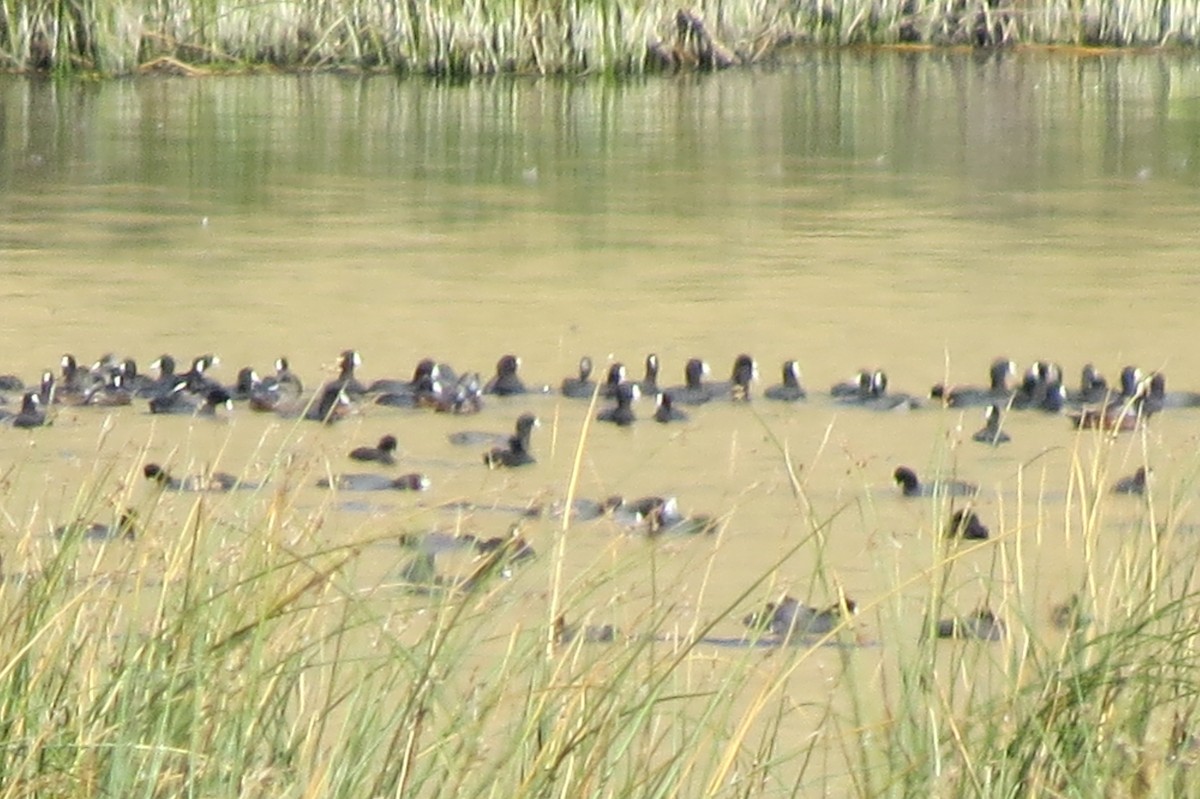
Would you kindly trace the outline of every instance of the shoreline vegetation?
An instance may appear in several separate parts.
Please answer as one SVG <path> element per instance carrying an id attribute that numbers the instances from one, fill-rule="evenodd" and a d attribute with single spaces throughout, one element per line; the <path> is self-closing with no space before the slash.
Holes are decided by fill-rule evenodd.
<path id="1" fill-rule="evenodd" d="M 783 442 L 774 442 L 794 485 L 800 533 L 768 572 L 750 580 L 737 597 L 701 614 L 688 611 L 663 567 L 681 556 L 654 540 L 625 540 L 624 556 L 603 558 L 582 573 L 564 570 L 569 530 L 543 531 L 534 565 L 517 566 L 516 550 L 505 547 L 472 566 L 471 588 L 455 588 L 406 566 L 373 586 L 356 579 L 365 561 L 406 561 L 403 519 L 333 544 L 320 535 L 328 508 L 301 509 L 288 487 L 312 482 L 315 465 L 276 454 L 270 481 L 254 490 L 173 503 L 162 491 L 134 504 L 137 468 L 124 475 L 103 469 L 77 495 L 79 519 L 103 513 L 106 505 L 136 504 L 137 534 L 95 538 L 81 521 L 48 536 L 32 519 L 4 560 L 0 634 L 1 796 L 225 795 L 322 796 L 881 796 L 1089 795 L 1100 784 L 1117 796 L 1191 796 L 1200 762 L 1200 678 L 1196 538 L 1181 521 L 1197 471 L 1176 488 L 1151 492 L 1124 536 L 1104 520 L 1126 504 L 1106 490 L 1113 436 L 1081 430 L 1075 437 L 1066 510 L 1000 520 L 990 541 L 957 541 L 945 537 L 946 495 L 930 498 L 928 526 L 914 533 L 928 550 L 928 566 L 859 601 L 858 622 L 847 616 L 793 643 L 713 647 L 711 632 L 770 594 L 781 571 L 807 581 L 820 596 L 846 598 L 823 553 L 838 512 L 826 519 L 813 512 Z M 996 634 L 936 635 L 931 620 L 964 607 L 961 594 L 980 593 L 1008 624 Z M 1077 576 L 1041 573 L 1026 550 L 1063 535 L 1077 538 L 1081 556 Z M 618 629 L 595 625 L 617 609 L 606 596 L 631 579 L 649 592 Z M 722 531 L 690 543 L 701 560 L 700 596 L 718 559 L 730 555 Z M 1047 631 L 1048 610 L 1029 602 L 1030 589 L 1047 579 L 1068 602 Z M 1037 481 L 1044 464 L 1019 466 L 1015 482 Z M 579 457 L 567 478 L 569 496 L 579 477 Z"/>
<path id="2" fill-rule="evenodd" d="M 679 70 L 710 70 L 772 61 L 794 46 L 960 46 L 990 48 L 1020 45 L 1058 45 L 1101 48 L 1196 48 L 1200 43 L 1200 4 L 1187 0 L 805 0 L 688 6 L 662 2 L 536 0 L 532 3 L 428 0 L 286 0 L 271 3 L 213 0 L 0 0 L 0 69 L 18 72 L 112 76 L 161 73 L 193 76 L 266 67 L 282 69 L 388 71 L 456 77 L 503 74 L 626 75 Z"/>

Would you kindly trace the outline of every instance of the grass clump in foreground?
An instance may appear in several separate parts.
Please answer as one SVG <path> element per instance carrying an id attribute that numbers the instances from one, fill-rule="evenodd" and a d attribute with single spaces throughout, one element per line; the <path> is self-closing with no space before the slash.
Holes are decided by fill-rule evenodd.
<path id="1" fill-rule="evenodd" d="M 939 522 L 915 535 L 928 540 L 925 564 L 859 599 L 861 620 L 790 646 L 729 645 L 728 623 L 767 594 L 774 575 L 807 562 L 814 593 L 839 593 L 826 550 L 832 526 L 845 526 L 849 513 L 813 513 L 793 472 L 806 530 L 768 573 L 713 609 L 705 603 L 709 571 L 724 552 L 726 533 L 679 543 L 625 540 L 580 575 L 562 570 L 572 533 L 538 541 L 541 557 L 523 568 L 507 560 L 512 549 L 467 563 L 470 591 L 453 579 L 405 586 L 387 575 L 413 574 L 394 532 L 332 545 L 322 542 L 323 509 L 304 516 L 285 489 L 195 499 L 180 524 L 153 500 L 140 509 L 138 538 L 95 543 L 70 526 L 59 541 L 27 530 L 23 565 L 11 554 L 0 596 L 0 795 L 123 795 L 422 796 L 465 795 L 759 796 L 840 795 L 1181 795 L 1194 791 L 1200 602 L 1183 504 L 1151 495 L 1120 542 L 1106 517 L 1122 511 L 1104 491 L 1109 442 L 1080 434 L 1064 510 L 1018 506 L 985 543 L 947 542 Z M 937 640 L 929 623 L 908 620 L 915 603 L 931 621 L 973 593 L 1008 620 L 1003 642 Z M 599 620 L 606 602 L 622 616 L 622 629 L 611 643 L 564 636 L 555 619 Z M 1077 574 L 1036 574 L 1037 549 L 1065 533 L 1082 553 Z M 1057 618 L 1067 629 L 1048 633 L 1045 608 L 1030 600 L 1042 578 L 1076 597 Z M 391 560 L 383 581 L 364 582 L 362 572 Z M 932 499 L 929 518 L 945 518 L 944 498 Z M 1032 480 L 1034 464 L 1014 477 Z M 1079 455 L 1094 439 L 1096 455 Z M 624 596 L 633 611 L 611 603 Z"/>
<path id="2" fill-rule="evenodd" d="M 507 73 L 536 74 L 634 74 L 656 69 L 717 68 L 760 61 L 791 44 L 915 44 L 993 46 L 1016 44 L 1195 47 L 1200 41 L 1200 7 L 1192 0 L 1117 0 L 1081 4 L 1075 0 L 821 0 L 686 5 L 625 0 L 534 3 L 365 0 L 283 0 L 266 4 L 241 0 L 0 0 L 0 66 L 10 69 L 70 73 L 129 74 L 140 69 L 192 74 L 209 69 L 267 65 L 300 69 L 346 67 L 461 76 Z"/>

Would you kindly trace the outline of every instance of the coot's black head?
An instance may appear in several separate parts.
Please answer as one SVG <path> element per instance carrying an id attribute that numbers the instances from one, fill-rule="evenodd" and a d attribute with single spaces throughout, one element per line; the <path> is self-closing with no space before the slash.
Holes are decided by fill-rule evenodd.
<path id="1" fill-rule="evenodd" d="M 352 349 L 348 349 L 340 352 L 337 362 L 339 373 L 342 379 L 351 379 L 354 374 L 354 370 L 361 365 L 361 358 L 358 352 Z"/>
<path id="2" fill-rule="evenodd" d="M 624 365 L 619 362 L 612 363 L 607 372 L 605 383 L 605 389 L 610 395 L 616 391 L 617 387 L 625 382 L 627 373 Z"/>
<path id="3" fill-rule="evenodd" d="M 618 406 L 628 407 L 641 396 L 640 388 L 636 383 L 626 382 L 618 385 L 616 389 L 615 396 L 617 400 Z"/>
<path id="4" fill-rule="evenodd" d="M 164 378 L 174 376 L 176 371 L 176 362 L 172 355 L 164 354 L 151 364 L 151 368 L 155 369 L 159 372 L 160 378 Z"/>
<path id="5" fill-rule="evenodd" d="M 290 371 L 290 364 L 288 358 L 284 356 L 280 356 L 275 362 L 275 368 L 277 373 L 284 373 Z"/>
<path id="6" fill-rule="evenodd" d="M 517 437 L 527 441 L 531 432 L 534 428 L 540 425 L 539 421 L 535 415 L 531 413 L 525 413 L 519 417 L 516 423 L 516 431 Z"/>
<path id="7" fill-rule="evenodd" d="M 196 357 L 193 361 L 191 368 L 191 372 L 196 375 L 202 375 L 211 368 L 219 363 L 219 358 L 214 354 L 209 353 Z"/>
<path id="8" fill-rule="evenodd" d="M 144 466 L 143 473 L 145 478 L 161 482 L 165 482 L 168 478 L 167 473 L 156 463 L 149 463 Z"/>
<path id="9" fill-rule="evenodd" d="M 877 397 L 885 396 L 887 392 L 888 380 L 886 373 L 882 370 L 875 370 L 871 376 L 871 381 L 870 394 Z"/>
<path id="10" fill-rule="evenodd" d="M 78 369 L 76 358 L 71 354 L 64 354 L 61 359 L 60 364 L 62 374 L 65 378 L 69 378 L 75 375 Z"/>
<path id="11" fill-rule="evenodd" d="M 127 381 L 133 381 L 139 377 L 138 365 L 134 359 L 127 357 L 121 361 L 118 367 L 121 374 L 125 377 Z"/>
<path id="12" fill-rule="evenodd" d="M 246 366 L 239 370 L 236 383 L 236 390 L 239 395 L 247 396 L 254 391 L 260 382 L 259 378 L 255 370 L 251 367 Z"/>
<path id="13" fill-rule="evenodd" d="M 439 378 L 439 370 L 436 361 L 430 358 L 425 358 L 420 360 L 414 369 L 411 381 L 414 386 L 428 385 Z"/>
<path id="14" fill-rule="evenodd" d="M 205 404 L 212 408 L 220 406 L 224 406 L 228 409 L 232 407 L 232 397 L 226 389 L 219 387 L 214 387 L 207 392 L 205 396 Z"/>
<path id="15" fill-rule="evenodd" d="M 384 436 L 379 440 L 377 448 L 382 452 L 387 453 L 392 453 L 397 449 L 398 445 L 397 439 L 392 435 L 389 434 Z"/>
<path id="16" fill-rule="evenodd" d="M 1161 372 L 1156 372 L 1150 379 L 1148 386 L 1148 396 L 1155 399 L 1163 399 L 1166 393 L 1165 384 L 1165 375 Z"/>
<path id="17" fill-rule="evenodd" d="M 1101 375 L 1093 364 L 1089 363 L 1082 368 L 1081 375 L 1081 391 L 1084 393 L 1103 391 L 1107 386 L 1107 380 Z"/>
<path id="18" fill-rule="evenodd" d="M 582 382 L 589 380 L 593 370 L 593 363 L 591 358 L 585 355 L 580 358 L 579 365 L 579 381 Z"/>
<path id="19" fill-rule="evenodd" d="M 520 360 L 516 355 L 509 354 L 501 357 L 498 361 L 496 367 L 496 373 L 498 377 L 503 377 L 516 376 L 520 365 Z"/>
<path id="20" fill-rule="evenodd" d="M 1129 364 L 1121 370 L 1120 377 L 1120 383 L 1122 396 L 1129 397 L 1136 395 L 1142 378 L 1141 370 Z"/>
<path id="21" fill-rule="evenodd" d="M 37 392 L 30 391 L 25 393 L 22 398 L 21 414 L 35 413 L 42 404 L 41 398 Z"/>
<path id="22" fill-rule="evenodd" d="M 907 495 L 919 492 L 920 484 L 916 473 L 911 469 L 905 466 L 900 466 L 895 469 L 894 474 L 894 481 L 901 486 L 903 491 Z"/>
<path id="23" fill-rule="evenodd" d="M 783 363 L 782 370 L 782 381 L 784 385 L 793 388 L 799 388 L 801 384 L 801 375 L 799 365 L 796 360 L 788 360 Z"/>
<path id="24" fill-rule="evenodd" d="M 645 381 L 649 383 L 656 383 L 659 373 L 659 360 L 657 354 L 651 353 L 646 356 L 645 363 Z"/>
<path id="25" fill-rule="evenodd" d="M 701 359 L 697 358 L 693 358 L 688 360 L 685 366 L 685 383 L 688 388 L 698 388 L 702 387 L 704 377 L 709 374 L 709 366 Z"/>
<path id="26" fill-rule="evenodd" d="M 1016 365 L 1013 361 L 1006 358 L 1000 357 L 993 361 L 989 371 L 990 381 L 990 388 L 995 391 L 1003 391 L 1007 389 L 1007 384 L 1009 379 L 1016 374 Z"/>
<path id="27" fill-rule="evenodd" d="M 735 360 L 734 365 L 732 370 L 731 381 L 734 385 L 744 389 L 748 387 L 752 380 L 757 379 L 757 365 L 753 358 L 747 354 L 740 354 Z"/>

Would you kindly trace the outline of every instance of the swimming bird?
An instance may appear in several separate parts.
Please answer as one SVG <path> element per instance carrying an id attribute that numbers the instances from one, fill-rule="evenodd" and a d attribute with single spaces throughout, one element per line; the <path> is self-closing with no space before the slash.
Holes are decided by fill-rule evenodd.
<path id="1" fill-rule="evenodd" d="M 990 531 L 980 520 L 978 516 L 974 511 L 967 509 L 959 509 L 952 514 L 945 532 L 947 538 L 961 538 L 967 540 L 985 540 L 989 538 Z"/>
<path id="2" fill-rule="evenodd" d="M 977 442 L 988 444 L 992 446 L 998 446 L 1011 440 L 1011 436 L 1000 428 L 1001 420 L 1001 411 L 998 405 L 994 404 L 987 407 L 985 414 L 985 424 L 983 428 L 973 434 L 972 439 Z"/>
<path id="3" fill-rule="evenodd" d="M 990 641 L 999 641 L 1006 636 L 1006 623 L 988 608 L 982 608 L 962 617 L 938 620 L 936 628 L 937 637 L 948 639 L 976 639 Z"/>
<path id="4" fill-rule="evenodd" d="M 796 360 L 788 360 L 783 362 L 782 373 L 782 382 L 765 389 L 764 396 L 768 399 L 785 402 L 793 402 L 806 399 L 807 394 L 801 382 L 800 366 Z"/>
<path id="5" fill-rule="evenodd" d="M 745 616 L 742 621 L 747 628 L 763 631 L 787 640 L 803 636 L 825 635 L 857 614 L 857 603 L 849 598 L 843 598 L 836 603 L 824 609 L 808 606 L 789 596 L 784 596 L 778 603 L 768 602 L 763 609 Z"/>
<path id="6" fill-rule="evenodd" d="M 956 480 L 938 480 L 922 483 L 912 469 L 904 466 L 896 467 L 893 475 L 895 482 L 901 486 L 903 497 L 918 497 L 938 495 L 951 497 L 956 496 L 969 496 L 978 492 L 978 486 L 964 481 Z"/>
<path id="7" fill-rule="evenodd" d="M 1137 468 L 1133 474 L 1120 479 L 1111 487 L 1111 492 L 1117 494 L 1130 494 L 1143 495 L 1146 490 L 1148 482 L 1153 472 L 1144 466 Z"/>
<path id="8" fill-rule="evenodd" d="M 483 462 L 490 468 L 515 467 L 533 464 L 537 461 L 532 454 L 530 447 L 530 441 L 532 430 L 539 425 L 538 418 L 529 412 L 520 416 L 516 423 L 515 433 L 509 439 L 506 447 L 496 447 L 483 454 Z"/>
<path id="9" fill-rule="evenodd" d="M 349 453 L 349 457 L 353 460 L 365 462 L 377 462 L 387 465 L 395 465 L 395 459 L 394 454 L 398 445 L 396 437 L 389 434 L 380 438 L 378 443 L 375 447 L 363 446 L 355 448 Z"/>

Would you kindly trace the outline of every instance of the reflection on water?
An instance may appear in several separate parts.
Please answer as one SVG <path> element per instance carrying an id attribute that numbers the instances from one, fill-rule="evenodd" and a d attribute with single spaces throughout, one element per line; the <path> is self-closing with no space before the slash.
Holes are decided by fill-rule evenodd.
<path id="1" fill-rule="evenodd" d="M 486 374 L 505 351 L 524 355 L 527 380 L 556 386 L 584 353 L 637 366 L 651 350 L 663 357 L 664 384 L 680 382 L 687 357 L 705 355 L 724 379 L 737 352 L 755 353 L 767 385 L 786 358 L 798 359 L 813 397 L 806 405 L 707 406 L 686 426 L 591 430 L 581 463 L 581 494 L 676 494 L 685 510 L 728 520 L 720 538 L 662 542 L 680 582 L 681 626 L 727 605 L 793 547 L 798 550 L 768 586 L 828 606 L 834 582 L 858 598 L 871 639 L 883 623 L 913 638 L 921 625 L 923 585 L 873 600 L 925 566 L 940 548 L 941 522 L 927 502 L 903 502 L 889 479 L 896 465 L 954 470 L 983 485 L 978 510 L 1005 544 L 971 553 L 949 587 L 959 614 L 985 601 L 1037 617 L 1080 586 L 1081 523 L 1063 509 L 1084 484 L 1095 490 L 1149 457 L 1167 482 L 1194 467 L 1196 411 L 1177 410 L 1113 447 L 1111 476 L 1100 436 L 1075 436 L 1063 418 L 1016 413 L 1006 424 L 1014 443 L 996 450 L 965 441 L 983 421 L 973 412 L 927 410 L 899 416 L 838 407 L 820 394 L 859 367 L 888 366 L 893 389 L 920 394 L 941 380 L 981 382 L 994 355 L 1061 360 L 1069 374 L 1093 360 L 1113 377 L 1125 362 L 1169 371 L 1174 388 L 1200 389 L 1194 262 L 1200 246 L 1200 74 L 1192 60 L 1138 55 L 1081 58 L 1039 54 L 817 54 L 776 70 L 627 82 L 478 81 L 462 86 L 382 78 L 280 77 L 61 84 L 0 78 L 0 370 L 33 378 L 68 350 L 86 358 L 117 350 L 147 363 L 161 353 L 220 352 L 227 382 L 241 364 L 266 365 L 284 353 L 311 387 L 342 348 L 359 348 L 365 377 L 405 377 L 428 354 Z M 348 537 L 399 525 L 503 534 L 512 516 L 437 510 L 449 501 L 524 507 L 564 496 L 587 403 L 540 396 L 492 402 L 470 426 L 505 431 L 525 409 L 542 416 L 535 468 L 500 475 L 446 441 L 464 422 L 449 416 L 374 408 L 330 431 L 237 412 L 232 421 L 150 418 L 141 407 L 105 413 L 71 409 L 35 435 L 0 430 L 0 458 L 16 466 L 7 489 L 8 533 L 16 537 L 26 519 L 67 520 L 83 483 L 144 489 L 136 476 L 145 457 L 174 462 L 182 473 L 211 464 L 259 478 L 284 459 L 304 476 L 300 510 L 332 513 L 328 533 Z M 434 487 L 420 498 L 349 499 L 330 509 L 315 479 L 347 470 L 344 451 L 390 432 L 401 440 L 401 468 L 427 472 Z M 595 522 L 575 537 L 567 559 L 579 568 L 619 556 L 640 562 L 645 544 Z M 1127 525 L 1141 513 L 1137 501 L 1114 503 L 1112 524 Z M 642 574 L 616 580 L 622 598 L 647 596 Z M 365 569 L 364 580 L 381 580 L 404 554 Z M 553 520 L 530 522 L 529 536 L 550 540 Z M 714 635 L 740 635 L 736 617 Z M 715 545 L 718 569 L 702 566 Z M 190 501 L 168 501 L 182 516 Z"/>

